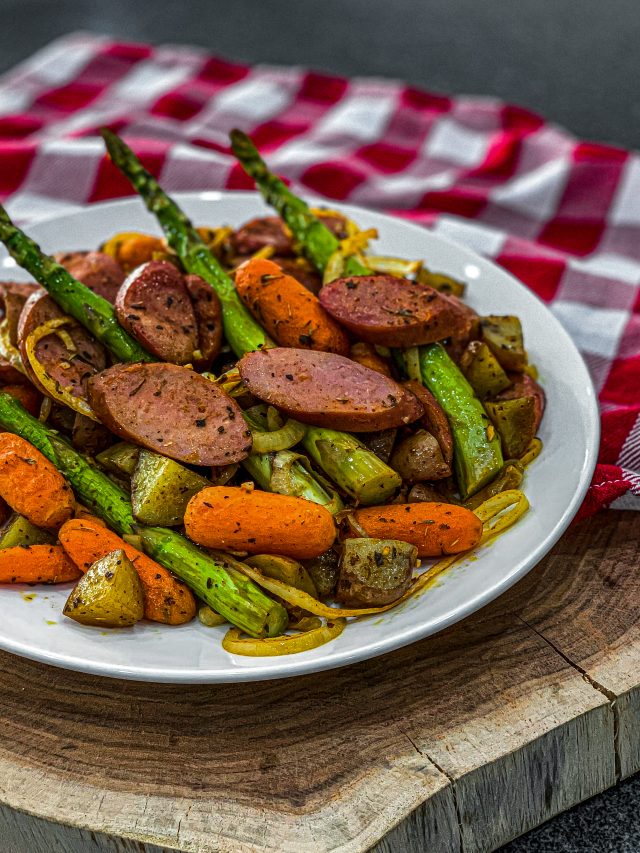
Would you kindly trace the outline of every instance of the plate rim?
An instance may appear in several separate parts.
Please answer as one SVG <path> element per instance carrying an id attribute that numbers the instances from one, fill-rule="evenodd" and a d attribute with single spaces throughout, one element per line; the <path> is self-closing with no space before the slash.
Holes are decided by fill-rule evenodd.
<path id="1" fill-rule="evenodd" d="M 293 656 L 281 658 L 288 663 L 284 667 L 266 669 L 256 666 L 220 670 L 141 668 L 85 659 L 68 658 L 54 652 L 0 636 L 0 649 L 18 656 L 63 669 L 103 677 L 153 683 L 211 684 L 270 680 L 293 677 L 344 667 L 389 653 L 438 633 L 472 615 L 503 594 L 531 571 L 556 544 L 576 515 L 588 490 L 597 462 L 601 428 L 597 394 L 590 374 L 582 356 L 572 338 L 542 300 L 511 273 L 488 258 L 446 236 L 435 233 L 416 222 L 373 208 L 367 208 L 305 193 L 304 198 L 311 203 L 334 207 L 357 219 L 359 214 L 381 216 L 417 233 L 424 232 L 466 259 L 467 263 L 487 265 L 538 302 L 553 322 L 554 328 L 564 338 L 564 342 L 577 356 L 587 382 L 589 419 L 585 426 L 587 437 L 585 455 L 576 489 L 571 499 L 541 544 L 531 552 L 518 570 L 508 573 L 489 589 L 451 610 L 422 631 L 419 622 L 400 633 L 368 644 L 364 654 L 358 654 L 356 650 L 346 650 L 327 658 L 302 660 Z M 78 206 L 76 210 L 44 216 L 30 222 L 26 227 L 29 233 L 43 225 L 79 215 L 90 210 L 111 210 L 136 204 L 143 206 L 142 200 L 136 194 L 124 197 Z M 172 197 L 183 203 L 243 198 L 254 201 L 264 209 L 264 201 L 258 192 L 247 190 L 194 190 L 171 193 Z M 0 245 L 0 258 L 6 257 L 6 250 Z"/>

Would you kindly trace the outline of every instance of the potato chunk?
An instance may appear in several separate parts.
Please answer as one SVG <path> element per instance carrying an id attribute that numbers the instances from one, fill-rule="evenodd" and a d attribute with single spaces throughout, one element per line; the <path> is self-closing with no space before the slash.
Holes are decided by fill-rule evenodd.
<path id="1" fill-rule="evenodd" d="M 132 626 L 144 617 L 144 593 L 138 574 L 123 550 L 116 550 L 92 564 L 87 572 L 78 582 L 69 596 L 63 611 L 64 615 L 84 625 L 113 628 Z"/>

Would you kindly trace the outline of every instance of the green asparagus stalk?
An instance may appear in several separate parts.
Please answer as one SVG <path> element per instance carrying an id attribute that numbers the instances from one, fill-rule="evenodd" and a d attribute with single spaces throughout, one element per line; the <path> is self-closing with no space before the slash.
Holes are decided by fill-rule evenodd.
<path id="1" fill-rule="evenodd" d="M 221 299 L 225 336 L 238 357 L 251 350 L 274 345 L 240 301 L 232 281 L 200 238 L 190 221 L 176 203 L 167 195 L 126 144 L 115 134 L 105 129 L 102 133 L 110 155 L 114 163 L 131 182 L 143 199 L 148 209 L 156 215 L 170 244 L 188 271 L 199 275 L 213 286 Z M 314 460 L 337 485 L 348 494 L 358 498 L 375 494 L 380 501 L 389 495 L 401 484 L 397 474 L 352 436 L 331 430 L 308 427 L 305 441 L 313 448 L 319 441 L 322 452 L 315 452 Z M 332 233 L 309 211 L 309 215 L 326 231 L 337 249 L 338 242 Z M 269 475 L 266 464 L 260 475 L 265 483 Z M 319 229 L 313 229 L 313 233 L 321 233 Z M 303 201 L 298 203 L 308 210 Z M 348 274 L 359 274 L 352 270 Z"/>
<path id="2" fill-rule="evenodd" d="M 308 461 L 301 454 L 288 450 L 252 455 L 243 460 L 242 465 L 256 483 L 264 490 L 304 498 L 325 507 L 333 515 L 343 509 L 343 503 L 337 492 L 327 483 L 322 485 L 314 474 L 308 468 Z"/>
<path id="3" fill-rule="evenodd" d="M 246 172 L 256 183 L 266 202 L 275 208 L 294 236 L 308 260 L 314 265 L 319 272 L 323 273 L 331 257 L 340 247 L 339 241 L 326 225 L 314 215 L 306 203 L 290 191 L 283 181 L 270 171 L 249 136 L 236 128 L 230 135 L 232 151 Z M 344 275 L 368 275 L 371 271 L 354 256 L 350 256 L 345 259 Z"/>
<path id="4" fill-rule="evenodd" d="M 104 128 L 102 134 L 112 161 L 130 181 L 145 203 L 149 211 L 157 217 L 169 244 L 177 254 L 187 272 L 198 275 L 213 287 L 221 301 L 224 331 L 227 341 L 238 357 L 247 352 L 274 345 L 273 343 L 241 302 L 232 280 L 203 241 L 189 219 L 180 208 L 162 189 L 156 180 L 142 165 L 134 153 L 116 134 Z"/>
<path id="5" fill-rule="evenodd" d="M 287 612 L 282 605 L 268 598 L 261 589 L 234 567 L 235 561 L 227 555 L 217 553 L 205 554 L 183 537 L 166 528 L 137 526 L 136 531 L 140 537 L 146 553 L 179 577 L 202 599 L 213 609 L 232 623 L 253 636 L 275 636 L 283 634 L 288 624 Z"/>
<path id="6" fill-rule="evenodd" d="M 71 316 L 88 329 L 91 334 L 108 348 L 119 361 L 130 362 L 153 361 L 152 357 L 119 325 L 113 305 L 77 280 L 62 266 L 51 257 L 43 253 L 38 245 L 12 222 L 5 209 L 0 204 L 0 238 L 13 258 L 41 284 L 65 313 Z"/>
<path id="7" fill-rule="evenodd" d="M 402 484 L 400 476 L 357 439 L 352 435 L 321 427 L 310 427 L 302 441 L 302 446 L 314 462 L 336 483 L 338 487 L 360 504 L 367 505 L 381 504 L 388 500 Z"/>
<path id="8" fill-rule="evenodd" d="M 0 392 L 0 427 L 21 437 L 37 448 L 63 475 L 70 483 L 79 500 L 104 520 L 108 525 L 121 534 L 129 534 L 133 531 L 134 520 L 128 495 L 103 473 L 95 468 L 80 454 L 75 451 L 61 436 L 28 413 L 15 398 L 4 392 Z"/>
<path id="9" fill-rule="evenodd" d="M 141 537 L 145 551 L 183 580 L 214 609 L 252 636 L 271 636 L 283 633 L 287 625 L 287 614 L 284 608 L 264 594 L 260 588 L 244 576 L 240 580 L 226 569 L 227 557 L 208 556 L 175 531 L 161 528 L 146 528 L 135 523 L 128 495 L 104 474 L 95 468 L 54 431 L 30 415 L 15 398 L 4 392 L 0 392 L 0 427 L 27 440 L 47 457 L 70 483 L 78 499 L 121 535 L 136 533 Z"/>
<path id="10" fill-rule="evenodd" d="M 333 514 L 343 510 L 343 501 L 329 482 L 320 482 L 319 476 L 311 471 L 308 460 L 301 454 L 288 449 L 263 453 L 253 453 L 241 463 L 254 481 L 264 490 L 303 498 L 322 505 Z M 242 414 L 253 432 L 268 432 L 265 425 L 266 417 L 262 419 L 254 412 L 246 411 Z"/>
<path id="11" fill-rule="evenodd" d="M 439 343 L 419 348 L 420 373 L 423 383 L 432 393 L 444 411 L 450 424 L 454 442 L 454 464 L 459 490 L 463 500 L 476 493 L 495 477 L 504 465 L 500 440 L 483 407 L 470 385 L 455 363 Z"/>

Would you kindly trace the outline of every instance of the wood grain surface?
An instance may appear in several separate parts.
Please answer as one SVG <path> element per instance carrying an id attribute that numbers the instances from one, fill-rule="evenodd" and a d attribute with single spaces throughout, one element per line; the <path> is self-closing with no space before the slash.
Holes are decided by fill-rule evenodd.
<path id="1" fill-rule="evenodd" d="M 636 514 L 608 512 L 574 527 L 543 563 L 510 592 L 473 617 L 439 635 L 389 655 L 337 671 L 293 679 L 252 684 L 184 687 L 116 681 L 69 673 L 0 653 L 0 848 L 11 853 L 84 853 L 88 851 L 187 851 L 231 853 L 242 851 L 377 851 L 489 851 L 640 768 L 640 520 Z"/>

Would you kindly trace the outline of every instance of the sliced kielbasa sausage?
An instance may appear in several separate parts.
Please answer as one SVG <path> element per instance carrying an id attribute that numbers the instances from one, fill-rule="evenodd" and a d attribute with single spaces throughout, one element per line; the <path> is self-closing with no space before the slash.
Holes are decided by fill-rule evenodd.
<path id="1" fill-rule="evenodd" d="M 63 327 L 73 343 L 73 348 L 69 349 L 62 337 L 53 332 L 40 339 L 35 345 L 35 356 L 46 372 L 60 387 L 68 391 L 75 397 L 86 399 L 86 384 L 89 377 L 104 369 L 107 363 L 107 354 L 103 346 L 74 320 Z M 46 394 L 46 389 L 41 386 L 30 364 L 27 354 L 27 340 L 30 334 L 39 327 L 52 320 L 64 317 L 64 313 L 50 296 L 45 291 L 39 291 L 32 294 L 26 302 L 21 312 L 18 324 L 18 339 L 20 355 L 28 376 L 36 387 Z"/>
<path id="2" fill-rule="evenodd" d="M 338 321 L 361 340 L 371 343 L 394 347 L 407 347 L 425 344 L 464 334 L 469 325 L 469 317 L 455 302 L 445 295 L 426 285 L 388 275 L 372 275 L 337 279 L 324 286 L 319 297 L 324 308 Z"/>
<path id="3" fill-rule="evenodd" d="M 301 421 L 342 430 L 372 432 L 408 424 L 418 419 L 423 413 L 422 406 L 416 397 L 393 380 L 337 354 L 290 348 L 275 348 L 249 353 L 240 360 L 238 367 L 243 380 L 251 393 Z"/>
<path id="4" fill-rule="evenodd" d="M 120 324 L 136 338 L 147 351 L 161 360 L 183 365 L 191 362 L 198 345 L 195 311 L 182 275 L 173 265 L 165 261 L 151 261 L 135 269 L 127 278 L 119 290 L 115 302 L 116 313 Z"/>
<path id="5" fill-rule="evenodd" d="M 37 285 L 32 283 L 28 283 L 9 281 L 4 282 L 0 282 L 0 306 L 6 323 L 9 340 L 13 347 L 18 347 L 17 329 L 20 314 L 25 303 L 31 294 L 42 289 Z"/>
<path id="6" fill-rule="evenodd" d="M 267 216 L 253 219 L 246 223 L 236 230 L 233 236 L 233 243 L 237 253 L 243 255 L 250 255 L 268 246 L 273 247 L 276 253 L 282 255 L 293 255 L 292 239 L 281 218 L 277 216 Z"/>
<path id="7" fill-rule="evenodd" d="M 166 363 L 145 363 L 129 365 L 116 365 L 93 377 L 88 384 L 90 404 L 102 423 L 120 437 L 184 463 L 205 466 L 219 466 L 241 461 L 251 450 L 251 437 L 238 406 L 220 387 L 188 368 Z"/>
<path id="8" fill-rule="evenodd" d="M 119 288 L 124 280 L 125 274 L 118 262 L 112 256 L 96 251 L 75 251 L 77 252 L 59 253 L 53 257 L 75 278 L 108 301 L 114 303 Z"/>
<path id="9" fill-rule="evenodd" d="M 223 339 L 222 308 L 218 297 L 212 286 L 196 275 L 186 275 L 184 281 L 193 305 L 196 319 L 199 357 L 193 359 L 194 366 L 199 369 L 208 369 L 221 350 Z"/>

